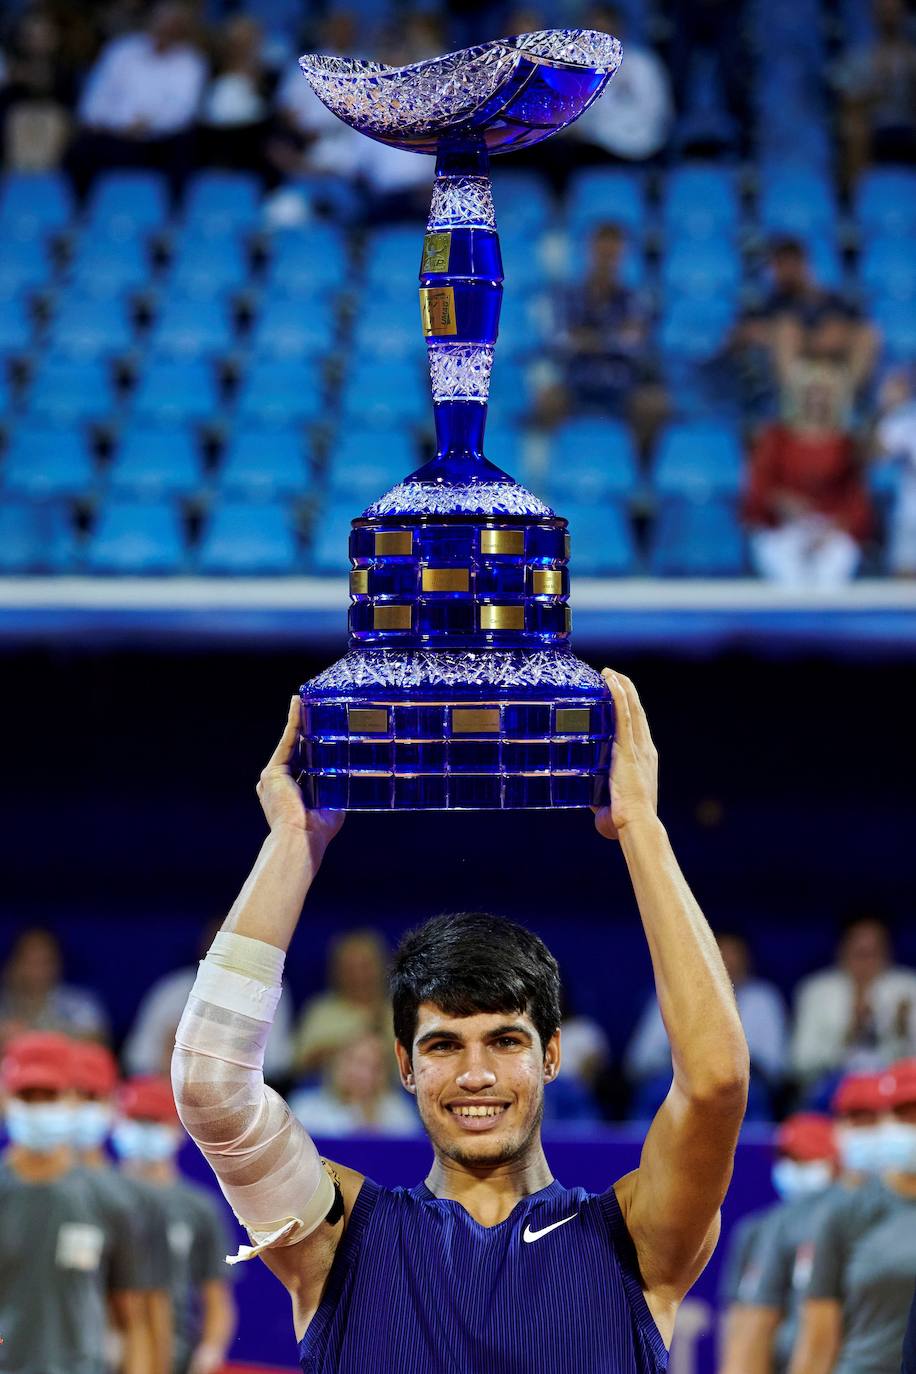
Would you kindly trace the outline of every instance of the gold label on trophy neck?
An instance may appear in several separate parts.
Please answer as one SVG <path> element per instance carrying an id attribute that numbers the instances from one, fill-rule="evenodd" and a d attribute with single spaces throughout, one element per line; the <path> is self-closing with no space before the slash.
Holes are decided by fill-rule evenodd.
<path id="1" fill-rule="evenodd" d="M 500 725 L 499 712 L 498 708 L 453 708 L 451 714 L 452 734 L 480 734 L 499 733 Z"/>
<path id="2" fill-rule="evenodd" d="M 391 555 L 402 556 L 411 554 L 413 545 L 413 533 L 409 530 L 401 531 L 376 531 L 374 535 L 374 551 L 376 556 Z"/>
<path id="3" fill-rule="evenodd" d="M 424 244 L 421 268 L 421 273 L 438 273 L 447 272 L 449 265 L 451 241 L 452 236 L 450 231 L 427 233 L 424 237 Z"/>
<path id="4" fill-rule="evenodd" d="M 514 555 L 519 556 L 524 554 L 524 530 L 501 530 L 483 529 L 480 534 L 480 550 L 482 555 Z"/>
<path id="5" fill-rule="evenodd" d="M 557 708 L 555 717 L 556 723 L 556 732 L 561 733 L 588 733 L 590 729 L 590 708 Z"/>
<path id="6" fill-rule="evenodd" d="M 412 622 L 412 607 L 408 604 L 375 605 L 373 609 L 373 628 L 387 630 L 410 630 Z"/>
<path id="7" fill-rule="evenodd" d="M 525 609 L 523 605 L 503 605 L 485 604 L 480 606 L 480 630 L 525 630 Z"/>
<path id="8" fill-rule="evenodd" d="M 384 734 L 388 732 L 388 709 L 371 709 L 348 707 L 348 727 L 350 734 Z"/>
<path id="9" fill-rule="evenodd" d="M 419 291 L 423 332 L 428 336 L 454 336 L 457 332 L 455 309 L 454 289 L 451 285 L 441 287 L 421 287 Z"/>
<path id="10" fill-rule="evenodd" d="M 358 569 L 350 572 L 350 595 L 364 594 L 368 594 L 368 578 L 369 574 L 368 569 Z"/>
<path id="11" fill-rule="evenodd" d="M 465 568 L 437 568 L 423 567 L 422 572 L 422 590 L 432 592 L 467 592 L 469 588 L 469 570 Z"/>
<path id="12" fill-rule="evenodd" d="M 534 595 L 546 595 L 555 596 L 562 595 L 563 587 L 563 578 L 561 570 L 549 569 L 533 569 L 532 574 L 532 590 Z"/>

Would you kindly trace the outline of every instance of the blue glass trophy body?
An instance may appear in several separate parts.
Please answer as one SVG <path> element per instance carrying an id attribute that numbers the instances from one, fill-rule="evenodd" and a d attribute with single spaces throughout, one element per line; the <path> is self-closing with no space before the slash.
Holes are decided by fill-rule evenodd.
<path id="1" fill-rule="evenodd" d="M 576 30 L 522 35 L 401 69 L 328 57 L 304 57 L 299 65 L 328 108 L 371 138 L 438 158 L 420 269 L 420 308 L 428 350 L 437 440 L 436 456 L 373 503 L 352 525 L 348 654 L 301 688 L 300 783 L 308 806 L 357 810 L 572 807 L 607 803 L 614 706 L 599 674 L 574 657 L 570 646 L 569 537 L 565 520 L 485 458 L 483 448 L 489 381 L 502 297 L 502 268 L 488 168 L 488 155 L 539 141 L 571 122 L 599 95 L 621 60 L 620 43 L 606 34 Z"/>

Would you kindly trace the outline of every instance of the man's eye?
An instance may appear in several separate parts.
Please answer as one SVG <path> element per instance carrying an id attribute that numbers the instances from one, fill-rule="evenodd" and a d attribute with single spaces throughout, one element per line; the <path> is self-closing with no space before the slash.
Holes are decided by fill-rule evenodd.
<path id="1" fill-rule="evenodd" d="M 517 1046 L 520 1042 L 516 1037 L 506 1036 L 507 1037 L 502 1037 L 496 1042 L 502 1046 Z"/>
<path id="2" fill-rule="evenodd" d="M 447 1050 L 454 1046 L 454 1042 L 441 1041 L 433 1043 L 433 1044 L 427 1047 L 431 1051 Z"/>

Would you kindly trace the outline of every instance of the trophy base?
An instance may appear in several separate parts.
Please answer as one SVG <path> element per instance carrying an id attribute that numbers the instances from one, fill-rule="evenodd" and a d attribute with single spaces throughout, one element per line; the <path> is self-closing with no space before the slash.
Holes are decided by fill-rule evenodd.
<path id="1" fill-rule="evenodd" d="M 301 689 L 302 713 L 298 780 L 308 807 L 354 810 L 556 809 L 606 805 L 614 719 L 612 699 L 602 678 L 568 652 L 549 650 L 536 653 L 491 650 L 486 652 L 364 650 L 352 653 Z"/>

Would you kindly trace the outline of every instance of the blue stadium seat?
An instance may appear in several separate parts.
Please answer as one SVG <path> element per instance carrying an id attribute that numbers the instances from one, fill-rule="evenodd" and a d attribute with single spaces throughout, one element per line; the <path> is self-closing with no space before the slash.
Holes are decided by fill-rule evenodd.
<path id="1" fill-rule="evenodd" d="M 547 227 L 554 215 L 554 206 L 546 179 L 539 172 L 500 167 L 493 170 L 493 195 L 497 222 L 501 230 L 516 232 L 540 233 Z"/>
<path id="2" fill-rule="evenodd" d="M 273 238 L 271 255 L 266 274 L 266 286 L 270 292 L 285 296 L 324 294 L 330 289 L 344 285 L 348 270 L 348 257 L 345 238 L 341 232 L 327 225 L 308 224 L 299 228 L 280 231 Z"/>
<path id="3" fill-rule="evenodd" d="M 523 461 L 524 434 L 520 428 L 503 422 L 489 423 L 486 428 L 483 447 L 485 456 L 500 468 L 518 478 Z M 500 416 L 500 422 L 505 417 Z"/>
<path id="4" fill-rule="evenodd" d="M 331 492 L 350 496 L 354 510 L 369 505 L 420 466 L 420 457 L 404 428 L 362 427 L 347 427 L 331 450 L 333 457 L 329 477 Z"/>
<path id="5" fill-rule="evenodd" d="M 5 491 L 37 499 L 88 496 L 95 485 L 96 480 L 93 463 L 83 433 L 72 427 L 54 427 L 25 421 L 13 431 L 3 465 L 3 487 Z"/>
<path id="6" fill-rule="evenodd" d="M 673 498 L 663 502 L 659 508 L 650 538 L 649 566 L 652 573 L 659 576 L 680 576 L 701 577 L 742 576 L 747 570 L 745 539 L 733 502 L 720 499 L 701 501 Z"/>
<path id="7" fill-rule="evenodd" d="M 660 497 L 681 496 L 704 500 L 708 496 L 737 496 L 741 488 L 744 472 L 743 450 L 737 428 L 724 423 L 698 420 L 671 424 L 662 433 L 655 446 L 652 469 L 653 486 Z"/>
<path id="8" fill-rule="evenodd" d="M 624 424 L 616 420 L 597 418 L 580 418 L 567 421 L 558 428 L 553 440 L 548 477 L 551 504 L 564 509 L 571 502 L 579 505 L 600 504 L 608 497 L 627 499 L 633 495 L 639 483 L 638 463 L 631 432 Z"/>
<path id="9" fill-rule="evenodd" d="M 624 170 L 601 168 L 589 168 L 574 174 L 570 182 L 567 197 L 567 219 L 570 230 L 577 234 L 587 232 L 599 222 L 612 222 L 624 225 L 637 239 L 643 235 L 646 227 L 647 215 L 642 181 L 637 173 Z"/>
<path id="10" fill-rule="evenodd" d="M 317 364 L 312 359 L 292 360 L 274 360 L 259 358 L 244 377 L 237 400 L 237 414 L 246 424 L 255 425 L 261 424 L 286 426 L 319 418 L 323 411 L 323 380 Z"/>
<path id="11" fill-rule="evenodd" d="M 92 187 L 87 208 L 87 224 L 91 233 L 116 240 L 122 240 L 144 235 L 162 229 L 169 215 L 168 191 L 165 179 L 156 173 L 140 171 L 114 171 L 101 176 Z"/>
<path id="12" fill-rule="evenodd" d="M 150 336 L 150 347 L 158 355 L 189 359 L 209 357 L 230 352 L 235 344 L 228 302 L 214 298 L 192 299 L 178 295 L 167 298 Z"/>
<path id="13" fill-rule="evenodd" d="M 0 299 L 6 300 L 25 292 L 47 286 L 53 274 L 53 266 L 45 245 L 39 238 L 17 239 L 4 235 L 0 226 Z"/>
<path id="14" fill-rule="evenodd" d="M 61 173 L 54 172 L 38 173 L 18 172 L 6 174 L 0 193 L 0 237 L 20 239 L 43 238 L 66 227 L 73 216 L 73 198 L 69 184 Z"/>
<path id="15" fill-rule="evenodd" d="M 50 353 L 42 358 L 26 395 L 26 409 L 30 418 L 51 425 L 105 418 L 113 413 L 116 407 L 116 400 L 108 365 L 99 358 L 71 358 Z"/>
<path id="16" fill-rule="evenodd" d="M 234 431 L 219 472 L 219 485 L 222 492 L 252 499 L 272 498 L 288 495 L 302 495 L 311 487 L 311 472 L 307 463 L 301 433 L 295 428 L 247 428 Z"/>
<path id="17" fill-rule="evenodd" d="M 818 176 L 796 167 L 772 172 L 763 178 L 760 196 L 759 219 L 761 230 L 770 235 L 791 234 L 807 239 L 826 233 L 833 240 L 836 231 L 837 209 L 834 189 L 826 175 Z"/>
<path id="18" fill-rule="evenodd" d="M 364 269 L 366 282 L 371 286 L 382 284 L 389 290 L 397 290 L 408 284 L 415 284 L 420 264 L 420 251 L 416 234 L 408 227 L 397 226 L 376 231 L 367 238 L 364 253 Z"/>
<path id="19" fill-rule="evenodd" d="M 240 289 L 248 284 L 249 270 L 247 255 L 237 237 L 225 236 L 209 240 L 202 240 L 186 235 L 175 256 L 168 277 L 168 289 L 176 296 L 209 297 Z"/>
<path id="20" fill-rule="evenodd" d="M 314 524 L 312 544 L 307 557 L 309 571 L 322 575 L 336 575 L 345 580 L 350 567 L 348 553 L 351 521 L 357 513 L 352 502 L 348 503 L 344 496 L 336 500 L 332 498 L 321 510 Z"/>
<path id="21" fill-rule="evenodd" d="M 858 224 L 865 236 L 910 236 L 916 233 L 916 170 L 902 167 L 876 167 L 864 172 L 857 185 L 855 197 L 855 213 Z"/>
<path id="22" fill-rule="evenodd" d="M 213 238 L 254 228 L 259 221 L 261 209 L 261 190 L 259 181 L 250 174 L 209 171 L 198 173 L 191 183 L 185 199 L 185 224 L 188 230 Z"/>
<path id="23" fill-rule="evenodd" d="M 509 356 L 508 351 L 498 347 L 496 353 L 490 380 L 489 399 L 489 412 L 503 422 L 516 422 L 526 415 L 532 404 L 531 385 L 527 369 Z"/>
<path id="24" fill-rule="evenodd" d="M 188 496 L 198 493 L 203 486 L 204 478 L 201 456 L 194 436 L 183 426 L 153 426 L 142 424 L 131 426 L 125 434 L 113 457 L 108 473 L 110 488 L 120 495 L 131 495 L 142 498 Z"/>
<path id="25" fill-rule="evenodd" d="M 12 392 L 5 368 L 0 363 L 0 418 L 12 411 L 13 403 Z"/>
<path id="26" fill-rule="evenodd" d="M 326 298 L 314 297 L 306 300 L 293 298 L 271 297 L 266 303 L 255 325 L 252 338 L 252 345 L 256 353 L 280 359 L 285 357 L 297 359 L 303 355 L 323 354 L 332 349 L 337 327 L 334 305 Z"/>
<path id="27" fill-rule="evenodd" d="M 124 303 L 115 297 L 87 297 L 69 291 L 61 301 L 51 326 L 49 342 L 52 350 L 76 358 L 103 358 L 127 353 L 135 346 L 135 340 Z"/>
<path id="28" fill-rule="evenodd" d="M 72 569 L 75 558 L 75 536 L 68 505 L 60 501 L 45 501 L 35 502 L 13 498 L 0 499 L 0 574 L 63 573 Z"/>
<path id="29" fill-rule="evenodd" d="M 898 362 L 916 362 L 916 312 L 912 301 L 893 300 L 884 298 L 875 301 L 872 310 L 872 320 L 881 334 L 884 354 L 887 361 Z"/>
<path id="30" fill-rule="evenodd" d="M 253 503 L 225 500 L 215 508 L 203 533 L 197 560 L 198 570 L 205 573 L 242 575 L 287 574 L 298 570 L 299 556 L 288 507 L 281 503 Z"/>
<path id="31" fill-rule="evenodd" d="M 571 566 L 577 576 L 630 576 L 636 571 L 638 559 L 632 529 L 624 507 L 617 501 L 610 500 L 604 503 L 567 507 L 564 512 L 571 530 Z"/>
<path id="32" fill-rule="evenodd" d="M 160 423 L 177 423 L 212 419 L 221 406 L 215 375 L 211 367 L 201 359 L 179 361 L 158 358 L 151 361 L 141 377 L 132 402 L 133 414 Z"/>
<path id="33" fill-rule="evenodd" d="M 341 399 L 343 415 L 375 425 L 405 423 L 427 418 L 431 402 L 428 375 L 418 360 L 410 358 L 370 358 L 356 360 L 347 378 Z"/>
<path id="34" fill-rule="evenodd" d="M 146 246 L 141 238 L 110 239 L 89 233 L 84 233 L 69 267 L 68 284 L 73 293 L 85 296 L 118 296 L 128 291 L 146 288 L 150 283 L 152 271 Z"/>
<path id="35" fill-rule="evenodd" d="M 881 237 L 873 239 L 866 244 L 859 263 L 859 271 L 862 284 L 870 297 L 913 302 L 916 297 L 916 242 L 909 238 L 899 237 Z"/>
<path id="36" fill-rule="evenodd" d="M 424 350 L 419 311 L 414 293 L 401 290 L 389 295 L 380 288 L 366 293 L 359 303 L 351 352 L 354 356 L 399 357 L 411 356 L 422 359 Z"/>
<path id="37" fill-rule="evenodd" d="M 724 298 L 734 300 L 741 282 L 741 262 L 739 256 L 728 241 L 688 241 L 681 239 L 670 243 L 669 249 L 662 262 L 661 275 L 663 290 L 675 297 L 699 298 L 720 301 Z"/>
<path id="38" fill-rule="evenodd" d="M 23 295 L 3 301 L 0 310 L 0 360 L 3 356 L 27 354 L 32 347 L 34 333 L 29 303 Z"/>
<path id="39" fill-rule="evenodd" d="M 673 299 L 668 303 L 660 321 L 657 335 L 659 348 L 664 355 L 684 360 L 699 361 L 711 358 L 723 347 L 735 316 L 734 302 L 719 299 L 689 298 Z"/>
<path id="40" fill-rule="evenodd" d="M 90 572 L 121 575 L 168 574 L 184 571 L 187 556 L 180 512 L 175 504 L 168 501 L 142 502 L 115 498 L 107 501 L 103 507 L 90 537 L 86 552 L 86 566 Z"/>
<path id="41" fill-rule="evenodd" d="M 739 204 L 733 176 L 725 169 L 710 166 L 686 165 L 669 172 L 662 200 L 662 216 L 666 233 L 670 236 L 694 239 L 731 237 L 739 225 Z"/>

